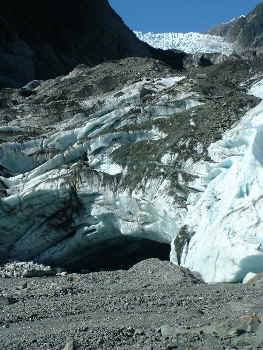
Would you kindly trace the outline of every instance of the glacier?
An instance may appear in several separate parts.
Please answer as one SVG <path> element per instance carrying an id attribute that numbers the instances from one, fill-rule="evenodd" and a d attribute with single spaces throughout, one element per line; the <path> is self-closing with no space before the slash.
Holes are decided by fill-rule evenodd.
<path id="1" fill-rule="evenodd" d="M 206 34 L 203 34 L 194 32 L 186 33 L 178 33 L 174 32 L 166 33 L 151 33 L 153 32 L 144 33 L 140 31 L 133 31 L 139 39 L 147 43 L 153 47 L 165 50 L 174 49 L 180 50 L 190 54 L 201 53 L 218 53 L 223 54 L 228 56 L 233 53 L 233 46 L 229 43 L 225 41 L 223 37 Z"/>
<path id="2" fill-rule="evenodd" d="M 241 91 L 227 89 L 229 85 L 223 86 L 224 99 L 207 95 L 198 88 L 204 79 L 199 77 L 189 78 L 181 73 L 173 74 L 163 65 L 163 72 L 155 71 L 156 61 L 150 59 L 132 58 L 116 62 L 110 62 L 94 68 L 78 67 L 66 76 L 42 82 L 31 97 L 19 100 L 18 92 L 11 89 L 3 92 L 5 98 L 10 97 L 8 105 L 0 110 L 0 261 L 31 261 L 52 266 L 84 268 L 95 265 L 101 260 L 133 254 L 144 239 L 171 246 L 170 258 L 173 263 L 182 265 L 200 273 L 206 282 L 240 282 L 249 273 L 263 272 L 262 223 L 260 212 L 263 204 L 262 187 L 262 125 L 263 101 L 253 108 L 258 100 L 254 96 L 263 99 L 263 82 L 261 75 L 251 80 L 249 92 L 244 93 L 244 79 Z M 116 72 L 114 87 L 105 92 L 103 83 L 110 72 Z M 217 114 L 221 107 L 229 113 L 226 121 L 225 113 Z M 235 97 L 236 93 L 239 106 L 232 102 Z M 143 73 L 133 71 L 136 65 Z M 90 94 L 92 83 L 95 93 Z M 228 100 L 229 91 L 233 96 Z"/>
<path id="3" fill-rule="evenodd" d="M 12 260 L 33 260 L 44 264 L 67 267 L 92 265 L 99 255 L 117 245 L 124 245 L 128 237 L 146 239 L 169 244 L 174 230 L 174 215 L 172 198 L 167 201 L 166 190 L 169 185 L 169 180 L 160 184 L 160 179 L 153 179 L 146 184 L 146 192 L 138 187 L 131 192 L 127 185 L 122 187 L 121 178 L 127 169 L 111 159 L 111 154 L 123 145 L 142 142 L 158 141 L 167 135 L 156 127 L 149 130 L 124 131 L 127 124 L 138 117 L 136 113 L 149 114 L 155 120 L 201 105 L 196 94 L 180 95 L 179 100 L 169 101 L 165 92 L 184 79 L 182 75 L 152 80 L 145 80 L 124 86 L 121 90 L 94 97 L 79 99 L 72 115 L 68 109 L 69 101 L 65 101 L 63 116 L 63 122 L 54 120 L 51 113 L 48 123 L 41 115 L 44 105 L 21 104 L 19 111 L 15 105 L 14 110 L 16 118 L 1 129 L 2 136 L 8 138 L 22 137 L 24 142 L 3 142 L 0 146 L 0 160 L 2 175 L 0 179 L 2 194 L 0 204 L 0 253 L 1 261 Z M 146 95 L 154 95 L 158 96 L 162 91 L 164 95 L 149 106 L 142 106 L 142 98 Z M 77 68 L 74 74 L 56 79 L 62 84 L 67 84 L 67 80 L 74 79 L 79 80 Z M 46 130 L 44 135 L 37 137 L 33 136 L 37 129 Z M 34 116 L 33 108 L 37 109 Z M 160 195 L 162 190 L 164 198 Z"/>
<path id="4" fill-rule="evenodd" d="M 182 258 L 182 265 L 191 269 L 197 270 L 207 282 L 241 282 L 248 273 L 258 273 L 263 271 L 263 220 L 262 216 L 263 200 L 263 101 L 257 106 L 249 111 L 235 127 L 225 133 L 224 137 L 219 141 L 210 145 L 209 152 L 212 162 L 195 164 L 193 169 L 204 174 L 192 186 L 204 187 L 203 192 L 196 194 L 191 194 L 188 198 L 188 212 L 184 221 L 191 233 L 190 243 L 184 247 Z M 263 99 L 263 80 L 260 80 L 251 87 L 248 93 Z M 172 245 L 172 260 L 177 263 L 174 244 Z"/>

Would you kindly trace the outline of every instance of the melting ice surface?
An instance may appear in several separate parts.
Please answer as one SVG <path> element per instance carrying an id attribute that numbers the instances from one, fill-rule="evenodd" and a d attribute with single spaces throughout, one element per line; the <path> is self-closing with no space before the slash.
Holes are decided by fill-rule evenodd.
<path id="1" fill-rule="evenodd" d="M 248 272 L 257 273 L 263 271 L 263 139 L 263 101 L 257 106 L 249 111 L 233 129 L 225 133 L 223 139 L 211 145 L 209 149 L 209 153 L 214 163 L 204 163 L 195 164 L 196 172 L 204 172 L 205 174 L 200 181 L 193 184 L 199 188 L 203 185 L 204 191 L 200 194 L 192 194 L 188 199 L 188 213 L 184 222 L 189 226 L 192 236 L 189 246 L 185 247 L 182 258 L 182 265 L 191 269 L 200 272 L 206 282 L 241 282 Z M 253 86 L 248 93 L 252 94 L 263 99 L 263 79 Z M 173 246 L 170 260 L 177 262 Z"/>
<path id="2" fill-rule="evenodd" d="M 135 33 L 139 39 L 146 42 L 153 47 L 158 48 L 165 50 L 172 49 L 176 49 L 181 50 L 187 53 L 193 54 L 198 52 L 203 53 L 221 53 L 227 55 L 231 55 L 233 51 L 232 45 L 228 43 L 221 37 L 207 34 L 193 33 L 144 33 L 139 31 L 135 31 Z"/>
<path id="3" fill-rule="evenodd" d="M 213 162 L 189 163 L 183 171 L 193 172 L 200 177 L 189 185 L 199 191 L 188 196 L 188 210 L 175 208 L 173 197 L 169 195 L 170 184 L 168 179 L 151 178 L 145 185 L 145 190 L 138 186 L 131 192 L 129 188 L 120 187 L 115 177 L 129 170 L 112 161 L 111 152 L 124 144 L 145 140 L 163 140 L 166 134 L 157 128 L 139 130 L 130 133 L 121 129 L 125 124 L 129 126 L 133 117 L 145 118 L 144 114 L 148 109 L 152 119 L 176 117 L 176 113 L 190 109 L 201 104 L 197 95 L 179 90 L 177 95 L 169 94 L 169 88 L 185 77 L 170 77 L 152 82 L 144 81 L 133 84 L 122 89 L 121 94 L 107 95 L 103 105 L 87 119 L 78 124 L 79 113 L 70 120 L 72 128 L 68 128 L 67 120 L 56 127 L 55 131 L 43 139 L 38 138 L 20 143 L 3 143 L 0 147 L 0 164 L 11 176 L 0 178 L 7 194 L 1 199 L 0 216 L 0 257 L 25 260 L 37 258 L 40 263 L 58 265 L 65 261 L 72 265 L 80 253 L 88 257 L 96 245 L 125 236 L 154 240 L 163 243 L 172 243 L 171 262 L 178 263 L 174 241 L 181 227 L 187 225 L 192 236 L 189 245 L 184 247 L 181 264 L 201 273 L 206 282 L 241 281 L 249 273 L 263 272 L 263 146 L 263 102 L 246 114 L 241 121 L 220 140 L 209 147 L 209 153 Z M 19 124 L 1 128 L 0 134 L 24 134 L 23 120 Z M 168 167 L 178 155 L 169 150 L 160 159 L 161 164 Z M 252 86 L 249 93 L 263 99 L 263 80 Z M 146 92 L 154 96 L 153 103 L 142 105 L 142 97 Z M 80 102 L 88 111 L 96 101 L 86 99 Z M 74 194 L 76 189 L 82 204 L 80 211 Z M 86 166 L 85 156 L 90 164 Z M 43 154 L 44 150 L 52 153 Z"/>
<path id="4" fill-rule="evenodd" d="M 131 124 L 131 119 L 139 115 L 141 119 L 146 118 L 141 100 L 145 93 L 155 94 L 154 103 L 144 108 L 151 107 L 151 118 L 155 119 L 186 110 L 201 104 L 195 94 L 180 94 L 179 99 L 165 90 L 185 78 L 181 76 L 140 82 L 126 86 L 117 94 L 106 94 L 101 104 L 94 98 L 86 98 L 78 102 L 89 117 L 84 113 L 84 119 L 79 113 L 56 124 L 54 130 L 47 137 L 27 140 L 23 143 L 7 142 L 0 145 L 0 164 L 9 176 L 0 178 L 0 184 L 4 187 L 5 193 L 0 202 L 0 259 L 25 260 L 36 260 L 44 264 L 59 266 L 72 266 L 92 258 L 100 259 L 96 248 L 101 245 L 110 250 L 112 241 L 117 241 L 125 236 L 147 239 L 170 244 L 175 230 L 175 223 L 181 224 L 177 213 L 174 209 L 173 198 L 168 196 L 169 182 L 153 179 L 148 182 L 145 191 L 139 187 L 132 192 L 125 186 L 119 186 L 120 174 L 129 171 L 111 158 L 111 153 L 123 144 L 135 143 L 139 141 L 159 140 L 167 136 L 159 127 L 135 130 L 131 133 L 120 129 Z M 23 120 L 15 120 L 13 125 L 0 131 L 3 133 L 24 135 L 30 114 Z M 98 108 L 91 115 L 90 110 L 98 104 Z"/>

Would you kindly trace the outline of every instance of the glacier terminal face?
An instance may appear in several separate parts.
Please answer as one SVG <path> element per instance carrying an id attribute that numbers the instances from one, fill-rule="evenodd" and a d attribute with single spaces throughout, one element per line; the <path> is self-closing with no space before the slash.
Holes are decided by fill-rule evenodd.
<path id="1" fill-rule="evenodd" d="M 207 170 L 203 178 L 205 186 L 204 192 L 197 194 L 191 194 L 188 198 L 188 211 L 185 222 L 192 235 L 189 245 L 185 247 L 182 258 L 182 265 L 198 271 L 207 282 L 240 282 L 249 273 L 263 272 L 263 220 L 262 216 L 263 202 L 263 101 L 258 106 L 250 110 L 234 128 L 226 132 L 221 140 L 210 145 L 209 152 L 212 162 L 207 163 Z M 263 98 L 263 79 L 252 86 L 248 93 Z"/>
<path id="2" fill-rule="evenodd" d="M 66 77 L 62 77 L 42 83 L 31 97 L 21 100 L 11 113 L 14 117 L 7 123 L 2 113 L 0 156 L 1 171 L 0 232 L 0 251 L 1 261 L 14 260 L 33 260 L 40 263 L 71 268 L 96 267 L 105 258 L 105 266 L 111 266 L 115 257 L 134 256 L 141 249 L 146 241 L 159 242 L 159 248 L 169 245 L 174 234 L 176 218 L 181 216 L 173 208 L 173 198 L 167 194 L 172 183 L 159 169 L 157 174 L 146 176 L 145 170 L 140 173 L 141 160 L 150 173 L 155 168 L 161 154 L 151 159 L 144 159 L 134 162 L 133 156 L 144 157 L 144 149 L 151 147 L 157 148 L 159 143 L 166 144 L 167 132 L 159 126 L 159 120 L 174 119 L 176 115 L 202 105 L 196 93 L 183 93 L 179 87 L 175 94 L 171 93 L 185 77 L 181 75 L 163 75 L 151 77 L 153 69 L 157 63 L 151 59 L 137 59 L 144 69 L 148 67 L 149 75 L 138 79 L 140 72 L 134 73 L 132 69 L 136 59 L 127 59 L 118 63 L 107 63 L 98 68 L 78 67 Z M 144 249 L 157 249 L 148 244 Z M 110 78 L 109 73 L 113 74 L 117 71 L 115 77 Z M 62 89 L 67 96 L 59 95 Z M 144 251 L 145 256 L 152 257 Z M 169 69 L 164 65 L 163 69 Z"/>
<path id="3" fill-rule="evenodd" d="M 206 281 L 239 281 L 249 272 L 261 269 L 261 197 L 262 185 L 261 166 L 262 103 L 253 109 L 259 100 L 237 86 L 251 78 L 251 66 L 245 62 L 229 58 L 221 64 L 183 75 L 160 61 L 149 58 L 129 58 L 119 61 L 106 62 L 93 68 L 79 66 L 66 76 L 42 82 L 27 96 L 14 89 L 1 90 L 0 129 L 0 261 L 33 261 L 39 264 L 71 268 L 109 267 L 114 261 L 138 258 L 138 251 L 148 257 L 154 257 L 147 249 L 157 251 L 171 247 L 171 260 L 201 273 Z M 252 88 L 253 94 L 261 97 L 261 87 L 259 83 Z M 234 76 L 236 85 L 231 82 Z"/>
<path id="4" fill-rule="evenodd" d="M 139 31 L 135 31 L 135 33 L 139 39 L 143 41 L 156 48 L 165 50 L 174 49 L 180 50 L 190 54 L 201 53 L 220 53 L 228 56 L 232 54 L 233 48 L 231 44 L 225 41 L 222 37 L 213 35 L 196 33 L 195 32 L 185 33 L 151 33 L 153 32 L 144 33 Z"/>

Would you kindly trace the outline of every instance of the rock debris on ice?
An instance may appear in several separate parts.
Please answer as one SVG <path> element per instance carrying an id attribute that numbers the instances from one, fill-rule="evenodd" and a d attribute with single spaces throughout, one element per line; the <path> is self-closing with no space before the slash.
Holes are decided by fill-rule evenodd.
<path id="1" fill-rule="evenodd" d="M 239 282 L 249 273 L 258 273 L 263 271 L 263 220 L 262 216 L 263 202 L 263 101 L 257 106 L 250 110 L 234 128 L 226 132 L 223 139 L 209 146 L 209 153 L 213 162 L 207 163 L 207 173 L 203 178 L 205 185 L 204 192 L 190 195 L 188 199 L 188 213 L 184 221 L 192 235 L 190 243 L 184 250 L 182 260 L 182 266 L 197 270 L 207 282 Z M 252 86 L 248 93 L 263 98 L 263 79 Z M 194 164 L 198 170 L 199 164 Z M 172 259 L 176 259 L 175 254 Z"/>
<path id="2" fill-rule="evenodd" d="M 166 73 L 160 76 L 153 70 L 156 63 L 148 59 L 132 58 L 116 63 L 105 63 L 99 68 L 78 68 L 67 76 L 41 83 L 37 93 L 19 103 L 0 110 L 0 119 L 8 115 L 10 120 L 1 126 L 0 163 L 0 262 L 17 261 L 31 261 L 51 266 L 86 268 L 98 265 L 102 259 L 113 259 L 115 253 L 132 256 L 140 246 L 140 240 L 148 240 L 171 245 L 171 260 L 200 273 L 206 282 L 227 281 L 240 281 L 249 273 L 263 272 L 263 231 L 261 213 L 263 209 L 263 175 L 262 171 L 263 127 L 263 102 L 243 115 L 250 105 L 255 106 L 257 99 L 242 92 L 230 90 L 243 104 L 240 109 L 235 105 L 228 118 L 236 122 L 235 127 L 218 135 L 218 120 L 223 127 L 226 119 L 223 112 L 218 114 L 218 106 L 223 109 L 228 102 L 227 91 L 225 100 L 219 99 L 216 104 L 200 87 L 203 80 L 194 85 L 197 78 L 189 79 L 181 74 L 167 74 L 167 67 L 161 67 Z M 116 72 L 113 83 L 117 85 L 108 91 L 101 91 L 101 80 L 97 76 L 102 72 L 107 76 Z M 263 98 L 263 80 L 252 86 L 249 93 Z M 134 72 L 134 67 L 144 70 L 140 80 Z M 91 82 L 99 92 L 89 95 Z M 229 88 L 227 84 L 221 88 L 222 94 Z M 63 91 L 63 100 L 57 93 Z"/>

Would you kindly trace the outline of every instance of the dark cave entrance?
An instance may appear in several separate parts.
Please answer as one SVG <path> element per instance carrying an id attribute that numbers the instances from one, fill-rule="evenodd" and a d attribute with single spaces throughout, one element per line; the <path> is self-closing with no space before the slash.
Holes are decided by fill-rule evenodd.
<path id="1" fill-rule="evenodd" d="M 131 238 L 124 237 L 126 238 L 121 238 L 110 241 L 105 241 L 101 246 L 97 246 L 87 252 L 87 256 L 75 261 L 76 262 L 71 262 L 71 266 L 67 266 L 67 269 L 76 272 L 86 269 L 92 272 L 104 270 L 104 271 L 121 270 L 127 270 L 139 262 L 151 258 L 156 258 L 169 261 L 170 255 L 170 244 L 161 243 L 145 239 Z"/>

